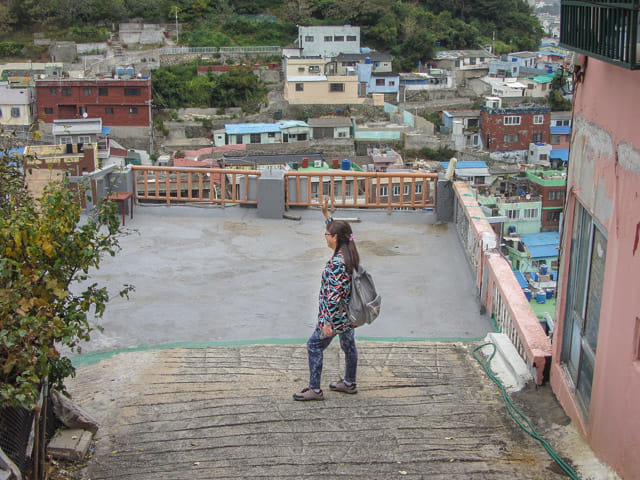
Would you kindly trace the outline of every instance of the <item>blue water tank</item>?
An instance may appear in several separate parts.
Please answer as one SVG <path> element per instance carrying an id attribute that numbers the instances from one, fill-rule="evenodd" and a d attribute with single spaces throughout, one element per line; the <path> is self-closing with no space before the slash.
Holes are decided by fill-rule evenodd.
<path id="1" fill-rule="evenodd" d="M 511 234 L 516 232 L 516 226 L 512 225 L 508 227 L 508 232 Z"/>
<path id="2" fill-rule="evenodd" d="M 365 60 L 365 64 L 371 64 L 371 59 L 370 57 L 366 57 Z"/>
<path id="3" fill-rule="evenodd" d="M 553 73 L 553 67 L 550 65 L 548 65 L 547 68 L 547 73 Z"/>
<path id="4" fill-rule="evenodd" d="M 546 302 L 546 293 L 543 291 L 536 293 L 536 302 L 539 304 L 545 304 Z"/>
<path id="5" fill-rule="evenodd" d="M 547 289 L 546 292 L 546 298 L 548 299 L 552 299 L 554 291 L 551 289 Z"/>
<path id="6" fill-rule="evenodd" d="M 547 273 L 547 265 L 545 264 L 541 264 L 540 267 L 540 274 L 542 275 L 546 275 Z"/>
<path id="7" fill-rule="evenodd" d="M 527 301 L 531 301 L 532 295 L 532 293 L 530 289 L 528 288 L 524 288 L 523 291 L 527 299 Z"/>
<path id="8" fill-rule="evenodd" d="M 342 170 L 347 170 L 347 171 L 351 169 L 350 160 L 348 159 L 343 159 L 341 163 Z"/>

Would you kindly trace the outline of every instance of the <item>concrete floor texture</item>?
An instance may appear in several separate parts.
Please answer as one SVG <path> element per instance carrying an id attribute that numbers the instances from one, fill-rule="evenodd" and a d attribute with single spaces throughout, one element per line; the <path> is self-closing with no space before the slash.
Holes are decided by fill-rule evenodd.
<path id="1" fill-rule="evenodd" d="M 74 401 L 100 423 L 92 453 L 75 477 L 86 479 L 346 479 L 568 479 L 537 439 L 525 433 L 508 413 L 499 390 L 471 354 L 493 327 L 487 315 L 481 315 L 471 272 L 452 224 L 437 224 L 434 213 L 338 210 L 334 217 L 351 219 L 363 266 L 370 271 L 383 298 L 381 315 L 373 325 L 358 328 L 358 394 L 347 395 L 329 391 L 328 383 L 340 378 L 345 363 L 337 340 L 326 350 L 323 375 L 324 401 L 294 402 L 291 395 L 307 385 L 308 371 L 305 342 L 315 326 L 321 270 L 331 254 L 325 243 L 323 218 L 317 209 L 291 211 L 301 219 L 258 219 L 255 209 L 238 207 L 142 206 L 126 221 L 130 234 L 121 239 L 122 252 L 104 259 L 99 270 L 91 273 L 91 281 L 108 286 L 113 295 L 124 282 L 136 286 L 128 301 L 114 295 L 100 324 L 105 332 L 97 332 L 74 360 L 78 374 L 66 383 Z M 555 451 L 584 479 L 616 479 L 615 475 L 597 460 L 560 409 L 548 385 L 536 388 L 531 385 L 511 396 Z"/>

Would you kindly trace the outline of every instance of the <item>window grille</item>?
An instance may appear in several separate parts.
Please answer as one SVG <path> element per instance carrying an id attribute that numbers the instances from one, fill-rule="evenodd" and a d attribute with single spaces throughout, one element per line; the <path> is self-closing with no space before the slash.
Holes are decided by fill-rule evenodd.
<path id="1" fill-rule="evenodd" d="M 623 1 L 609 0 L 587 1 L 561 0 L 561 24 L 560 45 L 583 54 L 631 69 L 640 69 L 640 59 L 638 55 L 638 20 L 640 4 L 640 0 Z"/>

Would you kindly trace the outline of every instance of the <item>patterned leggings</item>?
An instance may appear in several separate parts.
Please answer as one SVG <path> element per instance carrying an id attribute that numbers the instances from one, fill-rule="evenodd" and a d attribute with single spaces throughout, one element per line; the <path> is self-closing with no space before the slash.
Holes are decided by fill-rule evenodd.
<path id="1" fill-rule="evenodd" d="M 319 330 L 316 330 L 309 339 L 307 343 L 308 356 L 310 375 L 309 387 L 316 390 L 320 388 L 323 363 L 323 352 L 329 345 L 334 337 L 321 338 Z M 355 342 L 354 330 L 352 329 L 339 334 L 341 348 L 345 354 L 345 371 L 344 380 L 349 383 L 355 382 L 358 358 L 358 354 Z"/>

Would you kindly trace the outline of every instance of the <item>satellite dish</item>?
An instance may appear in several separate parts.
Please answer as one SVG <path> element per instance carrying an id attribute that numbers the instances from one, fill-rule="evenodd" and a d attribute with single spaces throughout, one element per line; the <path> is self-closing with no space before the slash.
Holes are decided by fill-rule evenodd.
<path id="1" fill-rule="evenodd" d="M 87 118 L 88 115 L 87 112 L 83 112 L 82 116 L 84 117 L 82 118 Z"/>

